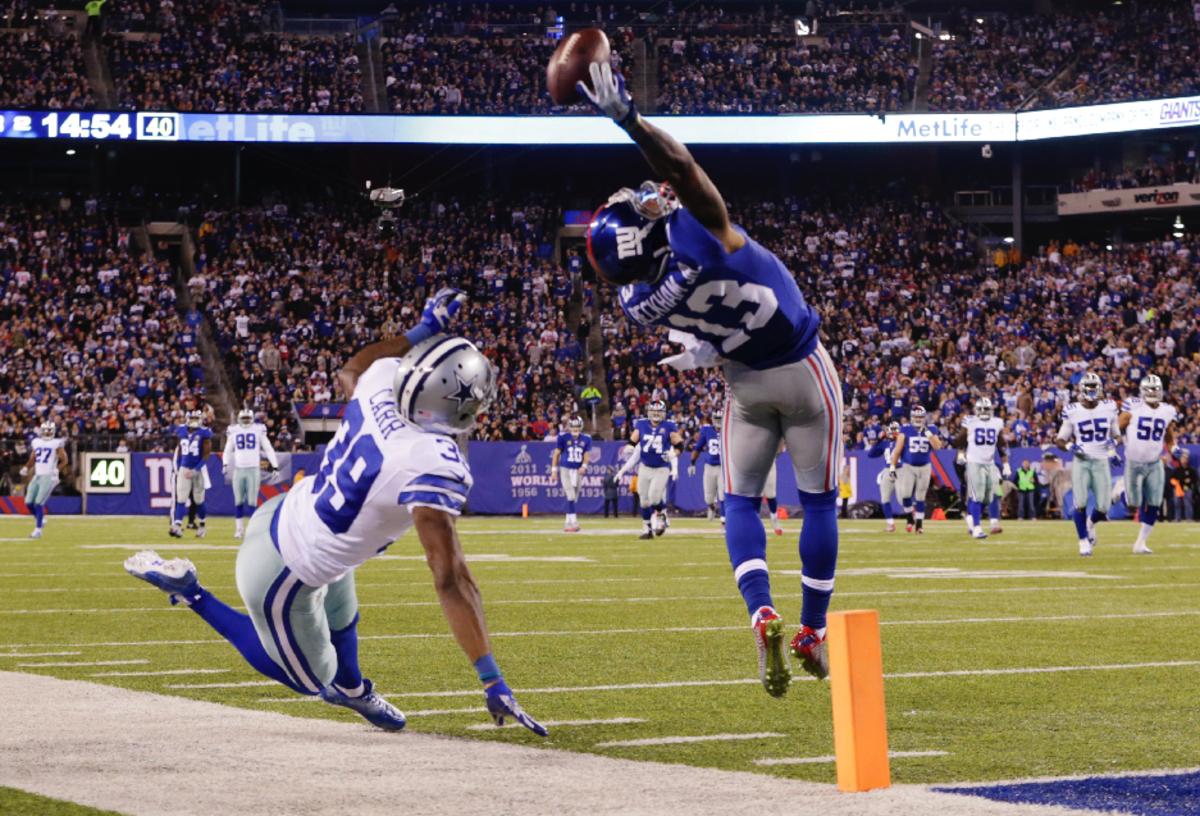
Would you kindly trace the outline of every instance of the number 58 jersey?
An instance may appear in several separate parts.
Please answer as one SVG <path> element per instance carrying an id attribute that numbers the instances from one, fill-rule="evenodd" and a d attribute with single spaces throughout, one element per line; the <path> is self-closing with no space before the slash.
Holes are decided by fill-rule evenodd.
<path id="1" fill-rule="evenodd" d="M 315 587 L 330 583 L 381 552 L 412 527 L 411 508 L 424 505 L 459 516 L 474 479 L 456 443 L 450 437 L 426 432 L 402 420 L 396 406 L 393 384 L 399 358 L 378 360 L 361 376 L 338 431 L 324 453 L 319 473 L 296 484 L 279 507 L 272 527 L 283 561 L 304 584 Z"/>
<path id="2" fill-rule="evenodd" d="M 808 356 L 817 346 L 820 317 L 805 301 L 791 273 L 776 256 L 735 227 L 745 238 L 745 246 L 729 254 L 720 241 L 682 207 L 667 217 L 667 233 L 672 256 L 666 274 L 653 283 L 639 283 L 622 287 L 618 299 L 629 318 L 642 325 L 663 325 L 689 334 L 712 345 L 722 356 L 761 371 L 799 361 Z"/>
<path id="3" fill-rule="evenodd" d="M 1125 431 L 1125 450 L 1128 461 L 1145 464 L 1156 462 L 1162 457 L 1167 427 L 1177 418 L 1177 411 L 1172 405 L 1161 403 L 1153 407 L 1139 399 L 1131 401 L 1128 407 L 1130 419 Z"/>

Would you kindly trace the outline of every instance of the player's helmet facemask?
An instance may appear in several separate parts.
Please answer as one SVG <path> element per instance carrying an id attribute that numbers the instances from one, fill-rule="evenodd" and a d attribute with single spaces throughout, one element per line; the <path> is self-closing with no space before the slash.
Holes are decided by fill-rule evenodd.
<path id="1" fill-rule="evenodd" d="M 1156 375 L 1148 375 L 1142 379 L 1139 385 L 1139 392 L 1142 399 L 1152 407 L 1156 407 L 1163 400 L 1163 387 L 1162 380 Z"/>
<path id="2" fill-rule="evenodd" d="M 1099 400 L 1102 395 L 1102 384 L 1099 376 L 1093 373 L 1088 373 L 1080 380 L 1080 390 L 1082 398 L 1087 401 L 1094 402 Z"/>
<path id="3" fill-rule="evenodd" d="M 497 391 L 496 374 L 488 359 L 470 342 L 463 338 L 439 334 L 420 342 L 401 358 L 393 382 L 398 411 L 404 420 L 431 432 L 449 435 L 466 433 L 475 426 L 478 414 L 484 411 L 494 399 Z"/>
<path id="4" fill-rule="evenodd" d="M 615 287 L 639 282 L 650 283 L 658 280 L 666 271 L 671 254 L 666 227 L 666 217 L 679 206 L 669 185 L 646 181 L 637 189 L 623 188 L 615 193 L 594 214 L 587 231 L 587 255 L 597 275 Z"/>

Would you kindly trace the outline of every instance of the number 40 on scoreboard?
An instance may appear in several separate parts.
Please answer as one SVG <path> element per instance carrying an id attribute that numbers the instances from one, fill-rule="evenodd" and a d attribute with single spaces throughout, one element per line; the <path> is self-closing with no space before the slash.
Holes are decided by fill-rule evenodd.
<path id="1" fill-rule="evenodd" d="M 130 455 L 126 453 L 90 453 L 85 453 L 84 489 L 86 493 L 99 494 L 128 494 L 131 490 L 130 467 Z"/>

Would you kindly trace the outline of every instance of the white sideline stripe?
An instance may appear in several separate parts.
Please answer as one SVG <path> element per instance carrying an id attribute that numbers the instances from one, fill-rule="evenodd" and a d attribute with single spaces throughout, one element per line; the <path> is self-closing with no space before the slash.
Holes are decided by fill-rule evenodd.
<path id="1" fill-rule="evenodd" d="M 766 767 L 788 765 L 819 764 L 836 762 L 836 758 L 833 754 L 824 756 L 806 757 L 765 758 L 752 760 L 754 765 Z M 948 756 L 950 752 L 934 750 L 928 751 L 888 751 L 889 758 L 908 758 Z"/>
<path id="2" fill-rule="evenodd" d="M 918 590 L 876 590 L 841 592 L 835 597 L 872 597 L 956 594 L 979 594 L 983 593 L 1096 591 L 1197 588 L 1200 583 L 1155 583 L 1151 584 L 1048 586 L 936 589 Z M 679 602 L 712 601 L 733 603 L 738 598 L 730 592 L 719 595 L 709 595 L 626 597 L 507 599 L 489 600 L 488 606 L 596 604 Z M 132 607 L 40 609 L 9 610 L 0 608 L 0 614 L 102 614 L 170 612 L 176 609 L 166 605 L 159 607 Z M 360 608 L 440 607 L 439 601 L 403 601 L 399 602 L 361 603 Z M 775 594 L 777 598 L 797 599 L 802 596 L 798 593 Z"/>
<path id="3" fill-rule="evenodd" d="M 247 681 L 223 683 L 179 684 L 167 684 L 164 688 L 171 689 L 189 690 L 208 689 L 224 689 L 258 687 L 280 686 L 280 684 L 272 680 L 264 680 L 260 681 Z"/>
<path id="4" fill-rule="evenodd" d="M 180 675 L 228 673 L 229 669 L 215 668 L 194 668 L 192 669 L 177 669 L 153 671 L 111 672 L 90 673 L 88 677 L 148 677 Z"/>
<path id="5" fill-rule="evenodd" d="M 635 747 L 669 745 L 722 741 L 754 740 L 778 738 L 785 738 L 786 734 L 771 732 L 759 732 L 755 733 L 736 734 L 732 733 L 688 736 L 674 736 L 615 741 L 598 742 L 593 746 L 597 748 L 622 747 Z"/>
<path id="6" fill-rule="evenodd" d="M 991 676 L 1025 674 L 1060 673 L 1066 672 L 1118 670 L 1152 668 L 1167 668 L 1200 666 L 1200 660 L 1182 660 L 1180 661 L 1159 661 L 1131 664 L 1109 664 L 1074 666 L 1029 667 L 1001 669 L 975 669 L 947 670 L 931 672 L 914 672 L 885 674 L 885 678 L 898 679 L 967 676 L 986 675 Z"/>
<path id="7" fill-rule="evenodd" d="M 79 651 L 60 651 L 58 652 L 45 652 L 23 653 L 12 653 L 0 654 L 0 657 L 25 658 L 46 657 L 80 656 L 83 653 Z"/>
<path id="8" fill-rule="evenodd" d="M 592 719 L 551 721 L 541 721 L 541 724 L 548 728 L 555 727 L 578 727 L 602 725 L 616 725 L 645 723 L 646 719 L 625 717 L 606 719 Z M 493 730 L 497 727 L 494 723 L 482 723 L 468 726 L 466 730 L 475 731 Z M 521 727 L 517 722 L 510 722 L 505 727 Z"/>
<path id="9" fill-rule="evenodd" d="M 941 619 L 881 620 L 881 626 L 922 626 L 1040 622 L 1045 621 L 1076 621 L 1150 619 L 1200 616 L 1200 610 L 1171 610 L 1152 612 L 987 617 Z M 723 626 L 669 627 L 645 627 L 577 630 L 571 629 L 494 632 L 489 633 L 490 637 L 570 637 L 588 635 L 612 635 L 658 633 L 707 633 L 746 630 L 744 625 Z M 61 644 L 49 643 L 0 644 L 0 649 L 50 648 L 54 647 L 107 648 L 222 644 L 226 640 L 219 638 L 201 639 L 83 642 Z M 426 632 L 422 633 L 407 633 L 360 635 L 359 640 L 377 640 L 444 639 L 453 636 L 448 632 Z M 0 654 L 1 657 L 77 655 L 81 652 L 52 652 L 39 655 Z"/>
<path id="10" fill-rule="evenodd" d="M 95 661 L 63 662 L 19 663 L 16 667 L 23 668 L 44 668 L 91 667 L 146 664 L 150 662 L 148 659 L 131 659 L 129 660 Z"/>
<path id="11" fill-rule="evenodd" d="M 160 543 L 152 546 L 145 544 L 89 544 L 77 545 L 77 549 L 90 550 L 113 550 L 138 551 L 153 549 L 157 551 L 177 551 L 181 550 L 204 551 L 236 551 L 240 549 L 240 545 L 235 544 L 227 545 L 200 543 L 182 543 L 178 544 Z"/>

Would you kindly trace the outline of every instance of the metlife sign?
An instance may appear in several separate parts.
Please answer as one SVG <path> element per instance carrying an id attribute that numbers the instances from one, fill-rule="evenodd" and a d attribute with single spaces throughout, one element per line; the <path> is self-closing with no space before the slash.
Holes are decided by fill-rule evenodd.
<path id="1" fill-rule="evenodd" d="M 629 139 L 609 121 L 599 116 L 492 116 L 348 115 L 66 111 L 0 111 L 0 139 L 26 139 L 303 144 L 607 145 L 626 145 Z M 1183 127 L 1200 125 L 1200 96 L 1018 113 L 912 113 L 754 116 L 648 116 L 685 143 L 741 145 L 983 143 L 1001 143 Z"/>

